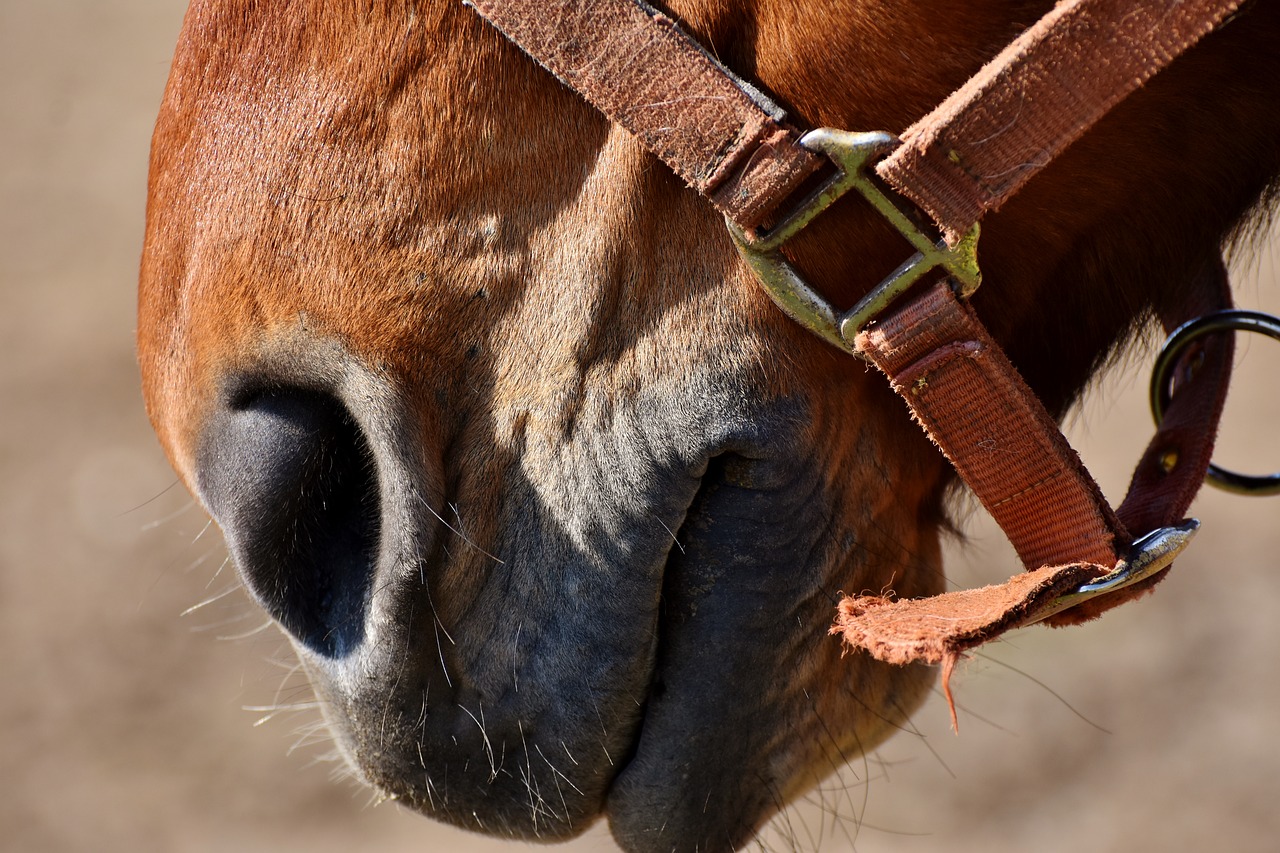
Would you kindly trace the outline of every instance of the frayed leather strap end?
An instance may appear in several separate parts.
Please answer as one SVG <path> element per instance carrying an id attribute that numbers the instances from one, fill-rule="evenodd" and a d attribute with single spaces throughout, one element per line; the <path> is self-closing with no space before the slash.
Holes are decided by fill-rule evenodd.
<path id="1" fill-rule="evenodd" d="M 1074 563 L 1024 572 L 1001 584 L 975 589 L 960 590 L 926 598 L 897 600 L 891 597 L 862 595 L 843 598 L 832 633 L 842 635 L 847 646 L 866 651 L 878 660 L 899 665 L 919 662 L 940 665 L 948 656 L 961 654 L 1029 621 L 1060 596 L 1108 573 L 1110 568 L 1090 563 Z"/>
<path id="2" fill-rule="evenodd" d="M 848 648 L 866 652 L 879 661 L 899 665 L 918 663 L 943 665 L 943 688 L 950 711 L 953 729 L 959 728 L 949 684 L 954 665 L 968 651 L 1035 619 L 1062 595 L 1106 574 L 1110 569 L 1089 562 L 1057 566 L 1049 566 L 1017 575 L 1003 584 L 952 592 L 926 598 L 898 600 L 890 596 L 862 595 L 845 597 L 839 605 L 837 618 L 830 632 L 841 637 Z"/>

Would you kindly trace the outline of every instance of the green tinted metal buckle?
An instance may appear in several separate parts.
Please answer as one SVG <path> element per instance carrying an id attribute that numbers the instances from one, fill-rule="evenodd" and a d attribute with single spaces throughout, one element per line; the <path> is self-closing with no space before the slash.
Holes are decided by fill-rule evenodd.
<path id="1" fill-rule="evenodd" d="M 821 127 L 805 134 L 799 141 L 805 148 L 827 155 L 838 171 L 772 228 L 748 234 L 730 221 L 725 221 L 739 251 L 776 304 L 798 323 L 840 349 L 856 354 L 854 343 L 855 336 L 928 271 L 940 267 L 948 271 L 958 296 L 967 299 L 982 282 L 975 252 L 980 228 L 976 225 L 953 247 L 926 233 L 872 178 L 867 167 L 901 143 L 893 135 L 881 132 L 854 133 Z M 809 286 L 779 252 L 783 245 L 850 189 L 857 189 L 902 235 L 917 251 L 848 311 L 842 313 Z"/>

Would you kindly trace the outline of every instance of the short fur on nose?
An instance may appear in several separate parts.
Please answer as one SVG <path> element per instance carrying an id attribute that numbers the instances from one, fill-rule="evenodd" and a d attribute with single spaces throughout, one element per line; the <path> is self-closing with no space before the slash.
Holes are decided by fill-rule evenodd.
<path id="1" fill-rule="evenodd" d="M 343 404 L 328 394 L 308 390 L 275 388 L 237 394 L 210 419 L 198 459 L 198 480 L 201 496 L 221 528 L 248 587 L 258 602 L 302 644 L 325 657 L 341 657 L 360 644 L 371 581 L 376 565 L 381 521 L 375 463 L 364 435 Z"/>

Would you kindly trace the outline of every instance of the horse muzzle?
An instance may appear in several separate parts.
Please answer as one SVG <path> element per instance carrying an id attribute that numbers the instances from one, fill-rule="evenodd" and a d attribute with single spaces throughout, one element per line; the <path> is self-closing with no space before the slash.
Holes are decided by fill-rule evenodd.
<path id="1" fill-rule="evenodd" d="M 517 454 L 493 433 L 452 435 L 402 387 L 366 368 L 333 344 L 323 358 L 274 357 L 223 380 L 198 442 L 194 479 L 252 595 L 288 634 L 320 694 L 340 750 L 365 780 L 385 794 L 435 817 L 489 833 L 547 840 L 574 836 L 603 813 L 630 850 L 710 848 L 747 839 L 783 800 L 846 758 L 913 707 L 928 675 L 903 669 L 886 706 L 873 715 L 851 715 L 847 690 L 880 692 L 888 668 L 841 665 L 839 644 L 824 637 L 839 587 L 850 581 L 849 532 L 838 538 L 821 470 L 810 464 L 804 401 L 767 401 L 726 379 L 707 380 L 674 395 L 666 388 L 602 411 L 569 438 L 526 417 Z M 783 720 L 815 731 L 796 739 L 775 737 L 769 722 Z M 490 468 L 483 468 L 467 447 L 482 447 Z M 840 681 L 823 682 L 823 673 L 840 666 Z"/>

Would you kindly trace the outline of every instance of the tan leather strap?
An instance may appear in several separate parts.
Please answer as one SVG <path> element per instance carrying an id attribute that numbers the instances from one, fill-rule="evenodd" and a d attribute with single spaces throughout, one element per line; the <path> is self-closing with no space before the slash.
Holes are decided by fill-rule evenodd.
<path id="1" fill-rule="evenodd" d="M 680 30 L 676 23 L 644 3 L 633 0 L 472 0 L 471 5 L 521 48 L 615 122 L 627 129 L 718 209 L 744 229 L 755 228 L 825 161 L 799 145 L 797 133 L 785 123 L 785 113 L 758 91 L 734 75 Z"/>
<path id="2" fill-rule="evenodd" d="M 987 212 L 996 209 L 1112 108 L 1238 8 L 1244 0 L 1072 0 L 1061 2 L 944 101 L 902 134 L 902 145 L 876 167 L 881 177 L 929 214 L 952 245 Z"/>

